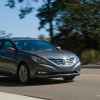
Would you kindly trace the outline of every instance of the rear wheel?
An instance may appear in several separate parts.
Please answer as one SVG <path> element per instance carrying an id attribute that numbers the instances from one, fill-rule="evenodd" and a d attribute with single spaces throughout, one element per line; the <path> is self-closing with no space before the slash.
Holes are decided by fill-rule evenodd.
<path id="1" fill-rule="evenodd" d="M 66 76 L 62 78 L 64 79 L 64 81 L 70 80 L 73 81 L 75 77 L 76 76 Z"/>
<path id="2" fill-rule="evenodd" d="M 17 74 L 18 80 L 22 83 L 27 83 L 28 82 L 30 77 L 29 76 L 29 70 L 26 64 L 21 64 L 19 67 Z"/>

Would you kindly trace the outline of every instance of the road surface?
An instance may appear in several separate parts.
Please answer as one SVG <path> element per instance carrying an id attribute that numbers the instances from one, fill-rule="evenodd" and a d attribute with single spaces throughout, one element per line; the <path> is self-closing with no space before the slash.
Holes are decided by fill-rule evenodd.
<path id="1" fill-rule="evenodd" d="M 27 85 L 22 85 L 18 84 L 18 82 L 14 79 L 9 77 L 5 77 L 1 76 L 0 79 L 0 92 L 13 93 L 23 95 L 34 97 L 47 98 L 45 99 L 54 100 L 100 100 L 100 69 L 82 69 L 80 77 L 78 77 L 73 81 L 75 82 L 69 82 L 71 81 L 65 82 L 61 79 L 60 78 L 58 79 L 43 79 L 40 81 L 39 79 L 32 81 Z"/>

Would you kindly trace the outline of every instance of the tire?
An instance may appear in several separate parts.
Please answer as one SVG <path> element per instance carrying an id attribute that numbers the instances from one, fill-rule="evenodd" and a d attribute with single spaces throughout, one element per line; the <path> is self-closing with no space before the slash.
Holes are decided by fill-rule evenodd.
<path id="1" fill-rule="evenodd" d="M 64 81 L 68 81 L 67 80 L 73 81 L 75 77 L 76 76 L 65 76 L 67 77 L 63 77 Z"/>
<path id="2" fill-rule="evenodd" d="M 20 83 L 27 83 L 28 82 L 30 78 L 29 75 L 30 75 L 29 70 L 26 64 L 20 64 L 20 65 L 17 72 L 17 76 Z"/>

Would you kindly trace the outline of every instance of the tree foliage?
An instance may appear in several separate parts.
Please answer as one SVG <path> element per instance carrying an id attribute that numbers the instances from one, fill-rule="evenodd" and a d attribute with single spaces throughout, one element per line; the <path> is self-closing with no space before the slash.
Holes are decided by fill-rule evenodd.
<path id="1" fill-rule="evenodd" d="M 91 28 L 98 26 L 99 26 L 100 22 L 100 11 L 99 13 L 100 6 L 100 2 L 98 1 L 99 2 L 94 2 L 94 5 L 92 2 L 92 4 L 87 2 L 87 4 L 85 0 L 83 1 L 85 1 L 84 5 L 82 2 L 82 4 L 78 4 L 70 3 L 66 0 L 62 0 L 62 3 L 61 1 L 60 3 L 61 0 L 57 0 L 53 2 L 52 2 L 51 6 L 52 5 L 50 9 L 51 9 L 51 13 L 52 14 L 48 15 L 48 11 L 46 5 L 43 5 L 39 10 L 40 13 L 38 14 L 42 25 L 40 26 L 42 27 L 48 22 L 48 18 L 51 17 L 57 22 L 57 25 L 61 24 L 62 25 L 61 23 L 69 25 L 76 29 L 78 28 L 78 29 L 80 28 L 82 30 L 87 29 L 85 28 L 92 27 L 90 28 L 89 29 L 90 32 Z"/>
<path id="2" fill-rule="evenodd" d="M 25 16 L 31 13 L 32 13 L 33 9 L 34 9 L 34 5 L 32 5 L 32 2 L 36 2 L 36 0 L 7 0 L 6 6 L 10 8 L 14 8 L 17 7 L 18 4 L 20 4 L 19 10 L 20 14 L 19 12 L 19 16 L 21 19 L 25 18 Z"/>
<path id="3" fill-rule="evenodd" d="M 75 4 L 66 4 L 66 6 L 63 10 L 64 12 L 59 19 L 58 22 L 58 24 L 60 20 L 62 24 L 59 26 L 58 27 L 59 33 L 64 34 L 66 38 L 64 42 L 63 43 L 64 47 L 76 50 L 78 49 L 78 53 L 80 51 L 82 51 L 87 48 L 89 48 L 100 49 L 100 20 L 100 10 L 99 12 L 100 6 L 100 1 L 97 2 L 97 1 L 92 2 L 93 1 L 91 0 L 91 2 L 87 2 L 86 1 L 79 5 Z M 82 33 L 81 36 L 81 38 L 79 35 L 75 34 L 71 35 L 71 32 L 73 29 L 78 31 Z"/>

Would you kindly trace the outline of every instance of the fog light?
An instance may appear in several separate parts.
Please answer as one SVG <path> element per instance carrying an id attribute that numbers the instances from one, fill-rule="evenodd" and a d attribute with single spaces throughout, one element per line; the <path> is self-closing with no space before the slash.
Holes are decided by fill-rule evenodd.
<path id="1" fill-rule="evenodd" d="M 47 74 L 47 72 L 39 71 L 38 74 Z"/>

